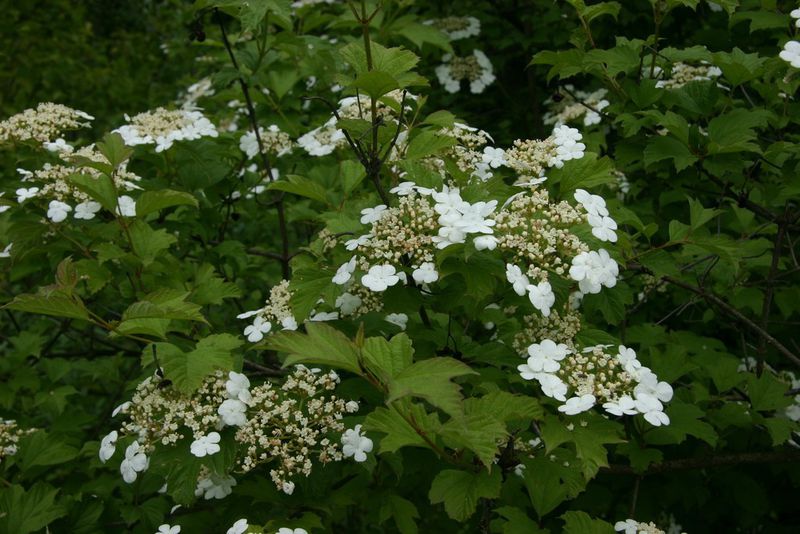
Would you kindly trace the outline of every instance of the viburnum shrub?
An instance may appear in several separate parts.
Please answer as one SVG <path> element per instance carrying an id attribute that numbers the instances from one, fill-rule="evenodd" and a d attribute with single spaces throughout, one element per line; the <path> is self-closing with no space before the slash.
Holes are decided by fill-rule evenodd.
<path id="1" fill-rule="evenodd" d="M 74 110 L 67 101 L 37 103 L 1 121 L 0 282 L 4 291 L 0 410 L 0 532 L 280 533 L 357 532 L 793 532 L 797 529 L 798 445 L 800 348 L 795 337 L 800 298 L 798 251 L 798 89 L 800 7 L 781 2 L 670 0 L 631 2 L 348 2 L 301 0 L 201 0 L 181 9 L 192 38 L 180 27 L 164 47 L 195 50 L 188 84 L 169 102 L 115 111 L 110 132 L 96 131 L 92 109 Z"/>

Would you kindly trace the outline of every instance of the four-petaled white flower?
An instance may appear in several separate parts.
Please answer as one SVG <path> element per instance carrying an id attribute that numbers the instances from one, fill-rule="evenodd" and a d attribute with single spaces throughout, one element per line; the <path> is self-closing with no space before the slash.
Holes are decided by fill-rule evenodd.
<path id="1" fill-rule="evenodd" d="M 281 489 L 284 493 L 291 496 L 295 488 L 295 483 L 291 481 L 287 481 L 282 484 L 282 488 Z"/>
<path id="2" fill-rule="evenodd" d="M 361 224 L 370 224 L 379 221 L 383 216 L 386 210 L 388 209 L 386 205 L 381 204 L 372 208 L 366 208 L 361 210 L 362 217 L 360 219 Z"/>
<path id="3" fill-rule="evenodd" d="M 528 352 L 529 356 L 526 364 L 519 366 L 519 370 L 527 374 L 544 372 L 545 373 L 554 373 L 560 369 L 560 362 L 573 351 L 566 345 L 562 343 L 557 344 L 548 338 L 539 343 L 531 344 L 528 348 Z M 524 375 L 523 378 L 530 379 Z"/>
<path id="4" fill-rule="evenodd" d="M 545 317 L 549 317 L 551 308 L 555 301 L 555 296 L 549 283 L 550 282 L 543 281 L 536 285 L 528 285 L 527 288 L 529 299 L 535 308 L 539 310 Z"/>
<path id="5" fill-rule="evenodd" d="M 571 278 L 579 283 L 579 288 L 582 293 L 589 293 L 594 294 L 599 293 L 603 286 L 611 288 L 616 285 L 617 277 L 619 272 L 617 263 L 611 258 L 606 250 L 601 249 L 597 252 L 595 251 L 583 252 L 579 254 L 572 260 L 572 264 L 569 272 Z"/>
<path id="6" fill-rule="evenodd" d="M 628 519 L 625 521 L 618 521 L 614 526 L 614 530 L 618 532 L 624 532 L 624 534 L 637 534 L 640 532 L 639 527 L 639 523 L 633 519 Z"/>
<path id="7" fill-rule="evenodd" d="M 324 322 L 328 321 L 337 320 L 339 316 L 338 312 L 318 312 L 311 316 L 308 320 L 312 322 Z"/>
<path id="8" fill-rule="evenodd" d="M 379 292 L 384 291 L 389 287 L 395 285 L 400 281 L 400 277 L 396 273 L 395 266 L 388 265 L 378 265 L 370 267 L 368 273 L 361 278 L 361 284 L 373 291 Z"/>
<path id="9" fill-rule="evenodd" d="M 497 168 L 501 166 L 506 165 L 505 151 L 501 148 L 485 147 L 483 151 L 482 159 L 483 163 L 487 164 L 493 168 Z"/>
<path id="10" fill-rule="evenodd" d="M 283 527 L 278 530 L 276 534 L 308 534 L 306 530 L 302 528 L 296 528 L 294 529 L 286 527 Z"/>
<path id="11" fill-rule="evenodd" d="M 565 404 L 558 407 L 558 411 L 559 411 L 568 415 L 574 415 L 589 410 L 595 405 L 596 399 L 593 394 L 584 395 L 572 397 L 566 400 Z"/>
<path id="12" fill-rule="evenodd" d="M 219 405 L 217 412 L 225 425 L 241 427 L 247 423 L 246 408 L 247 410 L 245 403 L 237 399 L 226 399 Z"/>
<path id="13" fill-rule="evenodd" d="M 265 334 L 269 333 L 272 327 L 272 324 L 259 315 L 255 319 L 253 323 L 244 329 L 244 334 L 250 342 L 258 342 L 262 340 Z"/>
<path id="14" fill-rule="evenodd" d="M 243 518 L 238 520 L 227 530 L 226 534 L 244 534 L 249 527 L 249 525 L 246 519 Z"/>
<path id="15" fill-rule="evenodd" d="M 389 313 L 385 318 L 386 321 L 399 327 L 403 330 L 405 330 L 407 325 L 408 319 L 408 315 L 401 313 Z"/>
<path id="16" fill-rule="evenodd" d="M 116 442 L 118 438 L 118 433 L 115 429 L 105 436 L 101 441 L 99 452 L 99 456 L 100 460 L 104 463 L 114 455 L 116 448 Z"/>
<path id="17" fill-rule="evenodd" d="M 74 218 L 79 219 L 90 220 L 94 218 L 96 213 L 100 211 L 101 207 L 100 203 L 92 201 L 85 201 L 75 206 Z"/>
<path id="18" fill-rule="evenodd" d="M 190 450 L 193 455 L 197 457 L 204 457 L 208 455 L 212 455 L 218 453 L 221 449 L 219 445 L 221 437 L 218 432 L 212 432 L 197 439 L 190 445 Z"/>
<path id="19" fill-rule="evenodd" d="M 116 209 L 116 214 L 126 217 L 136 217 L 136 202 L 131 197 L 126 195 L 123 195 L 118 198 L 118 205 Z"/>
<path id="20" fill-rule="evenodd" d="M 225 385 L 227 394 L 230 399 L 237 399 L 245 403 L 250 402 L 251 398 L 252 398 L 249 390 L 250 386 L 250 382 L 246 375 L 234 371 L 230 371 Z"/>
<path id="21" fill-rule="evenodd" d="M 585 189 L 577 189 L 573 195 L 576 201 L 582 205 L 588 214 L 602 217 L 609 215 L 605 200 L 601 196 L 588 193 Z"/>
<path id="22" fill-rule="evenodd" d="M 785 43 L 783 50 L 779 53 L 779 57 L 790 64 L 793 68 L 800 68 L 800 41 L 791 40 Z"/>
<path id="23" fill-rule="evenodd" d="M 68 213 L 72 210 L 71 206 L 63 202 L 56 200 L 50 201 L 47 213 L 47 217 L 53 222 L 58 223 L 64 221 L 67 217 Z"/>
<path id="24" fill-rule="evenodd" d="M 390 190 L 390 192 L 399 196 L 405 196 L 409 195 L 415 191 L 417 187 L 415 182 L 410 181 L 406 181 L 400 183 L 396 186 Z"/>
<path id="25" fill-rule="evenodd" d="M 621 363 L 626 371 L 631 374 L 636 373 L 636 370 L 642 368 L 641 362 L 638 361 L 637 356 L 634 350 L 623 345 L 620 345 L 618 351 L 617 360 Z"/>
<path id="26" fill-rule="evenodd" d="M 506 273 L 507 279 L 512 285 L 515 292 L 521 296 L 525 295 L 530 284 L 529 280 L 526 275 L 522 273 L 521 269 L 517 266 L 512 264 L 506 264 Z"/>
<path id="27" fill-rule="evenodd" d="M 112 417 L 116 417 L 119 413 L 125 413 L 130 406 L 131 406 L 131 401 L 127 401 L 117 406 L 112 412 Z"/>
<path id="28" fill-rule="evenodd" d="M 486 250 L 493 250 L 497 247 L 498 239 L 492 235 L 482 235 L 477 237 L 473 241 L 475 247 L 477 251 Z"/>
<path id="29" fill-rule="evenodd" d="M 292 331 L 297 330 L 298 326 L 296 319 L 292 316 L 287 316 L 281 319 L 282 330 L 288 330 Z"/>
<path id="30" fill-rule="evenodd" d="M 356 250 L 360 246 L 362 246 L 367 243 L 372 236 L 369 233 L 364 235 L 357 237 L 359 238 L 349 240 L 345 242 L 345 246 L 346 250 L 351 251 Z"/>
<path id="31" fill-rule="evenodd" d="M 69 154 L 73 152 L 74 148 L 70 145 L 62 138 L 58 138 L 53 142 L 44 142 L 43 147 L 50 152 L 63 153 Z"/>
<path id="32" fill-rule="evenodd" d="M 615 231 L 617 228 L 617 223 L 611 217 L 594 215 L 590 214 L 588 217 L 588 221 L 592 228 L 592 234 L 600 240 L 605 241 L 616 242 L 618 238 Z"/>
<path id="33" fill-rule="evenodd" d="M 232 493 L 233 487 L 237 485 L 236 479 L 231 476 L 220 476 L 213 474 L 205 478 L 201 478 L 198 482 L 195 491 L 195 496 L 199 497 L 203 496 L 205 500 L 216 499 L 223 499 Z"/>
<path id="34" fill-rule="evenodd" d="M 336 273 L 334 277 L 332 278 L 332 282 L 338 285 L 343 285 L 347 283 L 350 279 L 355 269 L 356 265 L 356 258 L 354 255 L 348 262 L 343 264 L 338 268 Z"/>
<path id="35" fill-rule="evenodd" d="M 28 199 L 36 197 L 39 191 L 39 187 L 33 187 L 29 188 L 20 188 L 16 190 L 17 199 L 18 203 L 21 203 Z"/>
<path id="36" fill-rule="evenodd" d="M 664 381 L 659 382 L 657 376 L 647 368 L 642 367 L 635 372 L 639 382 L 634 389 L 634 393 L 637 399 L 644 395 L 650 396 L 655 398 L 661 402 L 669 402 L 673 396 L 673 390 L 670 384 Z"/>
<path id="37" fill-rule="evenodd" d="M 547 396 L 563 402 L 566 400 L 567 386 L 558 376 L 552 374 L 540 373 L 534 377 L 538 381 L 543 393 Z"/>
<path id="38" fill-rule="evenodd" d="M 373 448 L 373 441 L 361 433 L 361 424 L 354 426 L 354 429 L 349 429 L 345 431 L 341 438 L 342 448 L 342 452 L 345 457 L 353 457 L 356 462 L 364 462 L 367 458 L 367 453 L 371 452 Z"/>
<path id="39" fill-rule="evenodd" d="M 357 295 L 352 294 L 348 292 L 346 292 L 339 296 L 338 296 L 335 302 L 335 307 L 338 308 L 343 316 L 353 315 L 362 304 L 362 299 Z"/>
<path id="40" fill-rule="evenodd" d="M 420 284 L 427 283 L 432 283 L 438 280 L 439 276 L 438 272 L 434 263 L 430 262 L 423 262 L 418 268 L 413 271 L 412 276 L 415 282 Z"/>
<path id="41" fill-rule="evenodd" d="M 126 483 L 133 483 L 136 479 L 139 473 L 145 471 L 149 466 L 149 460 L 141 448 L 140 444 L 136 440 L 127 447 L 125 453 L 125 457 L 120 465 L 120 471 Z"/>
<path id="42" fill-rule="evenodd" d="M 629 395 L 622 395 L 617 400 L 604 403 L 603 407 L 607 412 L 617 416 L 628 415 L 634 415 L 638 413 L 634 399 Z"/>
<path id="43" fill-rule="evenodd" d="M 635 401 L 637 411 L 643 415 L 646 421 L 655 426 L 668 425 L 670 421 L 669 417 L 664 413 L 662 403 L 654 396 L 644 394 L 642 395 L 637 395 Z"/>
<path id="44" fill-rule="evenodd" d="M 167 524 L 160 525 L 156 534 L 179 534 L 181 531 L 181 526 L 177 525 L 171 526 Z"/>

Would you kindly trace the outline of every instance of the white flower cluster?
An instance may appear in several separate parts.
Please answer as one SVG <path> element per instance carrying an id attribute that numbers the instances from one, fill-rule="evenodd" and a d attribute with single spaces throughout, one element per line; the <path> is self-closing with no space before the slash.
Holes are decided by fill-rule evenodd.
<path id="1" fill-rule="evenodd" d="M 551 135 L 543 140 L 516 140 L 511 148 L 504 152 L 506 165 L 520 174 L 522 178 L 528 177 L 541 178 L 548 167 L 562 168 L 566 161 L 581 159 L 584 155 L 586 147 L 582 140 L 582 135 L 577 129 L 564 125 L 556 126 Z M 536 185 L 540 181 L 534 180 L 531 185 Z"/>
<path id="2" fill-rule="evenodd" d="M 280 130 L 277 125 L 272 124 L 266 129 L 259 127 L 259 134 L 264 150 L 269 153 L 274 153 L 278 158 L 292 152 L 292 143 L 288 134 Z M 251 130 L 240 137 L 239 144 L 240 149 L 247 155 L 248 159 L 255 157 L 259 152 L 258 140 L 254 131 Z"/>
<path id="3" fill-rule="evenodd" d="M 346 146 L 346 138 L 344 133 L 337 125 L 339 120 L 333 115 L 325 124 L 306 133 L 298 138 L 297 144 L 310 155 L 318 157 L 329 155 L 337 149 Z M 342 119 L 363 119 L 370 116 L 372 100 L 369 96 L 360 95 L 359 97 L 345 97 L 339 101 L 337 114 Z M 396 90 L 383 96 L 376 103 L 378 116 L 382 117 L 386 124 L 396 124 L 396 112 L 394 107 L 385 103 L 391 101 L 398 104 L 403 100 L 402 91 Z M 416 96 L 406 93 L 406 100 L 415 100 Z"/>
<path id="4" fill-rule="evenodd" d="M 784 45 L 783 50 L 779 53 L 779 57 L 790 64 L 793 68 L 800 68 L 800 41 L 794 40 L 789 40 Z M 794 20 L 796 28 L 800 28 L 800 8 L 790 11 L 790 17 Z"/>
<path id="5" fill-rule="evenodd" d="M 249 379 L 243 374 L 231 371 L 226 375 L 219 371 L 205 379 L 200 388 L 192 395 L 185 395 L 172 388 L 169 382 L 154 376 L 139 384 L 133 398 L 116 409 L 113 415 L 124 414 L 128 419 L 119 430 L 113 430 L 100 441 L 99 459 L 105 463 L 115 455 L 118 440 L 124 435 L 136 437 L 127 447 L 120 465 L 124 482 L 131 483 L 150 466 L 150 455 L 161 447 L 189 441 L 188 452 L 199 458 L 215 455 L 222 450 L 222 433 L 226 427 L 235 427 L 236 463 L 245 473 L 260 464 L 277 462 L 270 474 L 277 487 L 288 494 L 292 493 L 295 484 L 288 478 L 296 474 L 310 475 L 312 467 L 312 453 L 323 463 L 342 460 L 343 456 L 338 444 L 330 435 L 339 435 L 342 443 L 348 447 L 343 457 L 353 456 L 358 461 L 363 461 L 372 448 L 372 442 L 360 433 L 360 427 L 346 433 L 342 419 L 344 414 L 358 411 L 358 403 L 339 398 L 332 394 L 340 380 L 335 372 L 325 373 L 299 365 L 279 388 L 268 382 L 252 388 Z M 195 495 L 207 499 L 222 499 L 231 493 L 237 481 L 229 475 L 213 472 L 204 466 L 198 477 Z"/>
<path id="6" fill-rule="evenodd" d="M 446 35 L 450 41 L 454 41 L 476 36 L 480 34 L 481 25 L 479 19 L 471 16 L 463 17 L 458 17 L 452 16 L 438 19 L 424 21 L 423 24 L 432 26 L 436 28 Z"/>
<path id="7" fill-rule="evenodd" d="M 657 527 L 655 523 L 651 522 L 647 523 L 639 522 L 633 519 L 628 519 L 624 521 L 618 521 L 614 526 L 614 530 L 617 532 L 621 532 L 624 534 L 667 534 L 666 532 Z"/>
<path id="8" fill-rule="evenodd" d="M 266 302 L 264 307 L 237 315 L 237 319 L 247 319 L 254 316 L 253 323 L 244 329 L 244 334 L 250 342 L 256 343 L 260 341 L 272 330 L 273 324 L 280 325 L 283 330 L 296 330 L 298 326 L 291 309 L 290 304 L 291 294 L 288 280 L 283 280 L 270 290 L 270 295 Z"/>
<path id="9" fill-rule="evenodd" d="M 68 218 L 70 212 L 75 219 L 92 220 L 102 207 L 98 202 L 91 200 L 89 196 L 75 187 L 69 180 L 70 175 L 78 173 L 97 178 L 101 175 L 99 170 L 82 163 L 87 160 L 98 163 L 109 163 L 93 144 L 76 150 L 62 151 L 58 155 L 64 161 L 63 165 L 46 163 L 41 169 L 33 171 L 17 169 L 22 176 L 23 187 L 16 189 L 17 201 L 21 204 L 28 200 L 37 198 L 50 199 L 47 209 L 47 218 L 54 223 L 60 223 Z M 141 189 L 136 183 L 142 178 L 128 170 L 124 162 L 111 177 L 118 190 L 129 191 Z M 126 194 L 118 197 L 117 215 L 132 217 L 136 215 L 134 199 Z M 30 185 L 31 181 L 39 185 L 34 186 Z"/>
<path id="10" fill-rule="evenodd" d="M 35 109 L 27 109 L 0 122 L 0 145 L 12 142 L 22 142 L 33 141 L 47 147 L 52 144 L 54 148 L 65 145 L 64 139 L 55 140 L 66 131 L 88 126 L 93 117 L 82 111 L 76 110 L 60 104 L 47 102 L 39 104 Z"/>
<path id="11" fill-rule="evenodd" d="M 545 395 L 564 403 L 557 409 L 567 415 L 574 415 L 588 410 L 600 403 L 607 413 L 618 416 L 642 414 L 647 422 L 655 426 L 668 425 L 670 420 L 663 410 L 663 403 L 670 401 L 673 395 L 672 387 L 667 382 L 659 382 L 657 376 L 637 359 L 635 350 L 620 345 L 616 353 L 607 352 L 609 345 L 599 345 L 579 349 L 548 339 L 528 346 L 526 363 L 518 366 L 521 377 L 526 380 L 536 380 Z"/>
<path id="12" fill-rule="evenodd" d="M 191 111 L 199 110 L 198 103 L 200 99 L 213 96 L 215 93 L 212 80 L 208 77 L 206 77 L 201 79 L 197 82 L 189 86 L 184 93 L 179 96 L 177 103 L 183 109 Z"/>
<path id="13" fill-rule="evenodd" d="M 388 208 L 384 205 L 363 209 L 361 223 L 371 225 L 371 230 L 364 235 L 346 242 L 345 249 L 359 253 L 339 267 L 332 281 L 339 285 L 348 285 L 357 270 L 363 273 L 359 278 L 361 285 L 374 292 L 381 292 L 401 282 L 407 283 L 409 273 L 416 284 L 426 284 L 436 282 L 439 276 L 434 260 L 435 251 L 443 249 L 454 244 L 465 243 L 468 236 L 478 234 L 474 240 L 475 246 L 482 249 L 495 247 L 496 243 L 492 235 L 495 222 L 491 217 L 497 205 L 496 201 L 469 203 L 462 198 L 459 189 L 445 186 L 438 191 L 417 186 L 412 182 L 403 182 L 391 190 L 401 198 L 397 207 Z"/>
<path id="14" fill-rule="evenodd" d="M 704 61 L 697 65 L 693 65 L 682 62 L 676 62 L 672 64 L 669 70 L 669 77 L 658 79 L 656 83 L 656 88 L 673 89 L 677 89 L 693 81 L 709 81 L 719 78 L 722 74 L 721 69 Z M 660 78 L 665 72 L 665 70 L 657 66 L 653 70 L 653 77 Z M 649 75 L 650 67 L 643 67 L 645 74 Z"/>
<path id="15" fill-rule="evenodd" d="M 23 429 L 18 426 L 15 420 L 4 420 L 0 419 L 0 464 L 5 457 L 16 455 L 18 448 L 18 443 L 20 438 L 35 431 L 35 429 Z"/>
<path id="16" fill-rule="evenodd" d="M 443 63 L 436 67 L 435 72 L 440 83 L 448 93 L 458 93 L 461 88 L 461 80 L 469 81 L 471 94 L 481 94 L 488 85 L 492 84 L 496 79 L 491 61 L 481 50 L 475 49 L 471 55 L 461 57 L 446 53 L 442 58 Z"/>
<path id="17" fill-rule="evenodd" d="M 327 436 L 334 434 L 342 434 L 345 429 L 342 418 L 345 413 L 352 413 L 358 410 L 358 403 L 339 398 L 332 394 L 340 379 L 335 372 L 322 373 L 319 369 L 310 369 L 299 364 L 279 389 L 268 382 L 249 390 L 249 383 L 239 375 L 234 385 L 229 382 L 228 393 L 230 398 L 218 408 L 226 423 L 238 427 L 235 437 L 242 455 L 235 462 L 246 473 L 262 463 L 273 464 L 269 475 L 277 488 L 287 494 L 294 492 L 295 483 L 289 479 L 295 475 L 310 476 L 313 467 L 312 454 L 323 464 L 341 460 L 343 456 L 338 444 Z M 359 443 L 357 449 L 368 452 L 366 443 Z M 350 443 L 351 436 L 341 438 L 343 443 Z"/>
<path id="18" fill-rule="evenodd" d="M 592 92 L 588 92 L 577 90 L 571 85 L 566 85 L 565 87 L 573 94 L 561 94 L 558 101 L 551 98 L 544 103 L 550 108 L 543 118 L 544 124 L 551 124 L 559 126 L 575 121 L 581 118 L 584 126 L 589 126 L 601 123 L 601 115 L 598 113 L 611 104 L 605 97 L 607 93 L 606 89 L 602 88 Z"/>
<path id="19" fill-rule="evenodd" d="M 217 137 L 218 133 L 216 128 L 201 112 L 183 109 L 177 110 L 168 110 L 164 108 L 158 108 L 154 110 L 141 113 L 132 117 L 125 115 L 127 123 L 113 131 L 121 135 L 126 145 L 131 146 L 154 144 L 156 152 L 167 150 L 177 141 L 186 141 L 195 140 L 205 137 Z"/>

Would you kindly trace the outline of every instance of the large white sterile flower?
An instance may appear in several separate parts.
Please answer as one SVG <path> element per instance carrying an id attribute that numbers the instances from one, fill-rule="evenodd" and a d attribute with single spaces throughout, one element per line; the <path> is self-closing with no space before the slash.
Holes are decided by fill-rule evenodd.
<path id="1" fill-rule="evenodd" d="M 39 187 L 33 187 L 29 188 L 20 188 L 16 190 L 17 200 L 18 203 L 23 203 L 25 200 L 36 197 L 39 191 Z"/>
<path id="2" fill-rule="evenodd" d="M 400 277 L 397 276 L 395 266 L 388 265 L 380 265 L 372 266 L 366 275 L 362 276 L 361 283 L 372 291 L 380 292 L 385 291 L 388 287 L 396 285 L 400 281 Z"/>
<path id="3" fill-rule="evenodd" d="M 594 215 L 590 214 L 588 217 L 588 221 L 592 228 L 592 234 L 599 239 L 603 241 L 616 242 L 618 238 L 615 231 L 617 228 L 617 223 L 611 217 Z"/>
<path id="4" fill-rule="evenodd" d="M 255 343 L 261 341 L 265 335 L 271 330 L 272 326 L 270 322 L 265 320 L 262 316 L 258 315 L 254 320 L 253 324 L 247 326 L 244 330 L 244 335 L 247 336 L 248 341 Z"/>
<path id="5" fill-rule="evenodd" d="M 339 285 L 343 285 L 347 283 L 350 279 L 355 269 L 356 265 L 356 258 L 354 255 L 348 262 L 341 265 L 337 270 L 336 274 L 332 279 L 333 283 Z"/>
<path id="6" fill-rule="evenodd" d="M 531 344 L 528 348 L 529 357 L 527 360 L 528 367 L 534 372 L 554 373 L 560 369 L 560 361 L 573 351 L 566 345 L 562 343 L 557 344 L 548 338 L 539 343 Z"/>
<path id="7" fill-rule="evenodd" d="M 418 268 L 413 271 L 412 276 L 415 282 L 420 284 L 427 283 L 432 283 L 438 280 L 439 276 L 434 263 L 430 262 L 423 262 Z"/>
<path id="8" fill-rule="evenodd" d="M 526 294 L 530 282 L 526 275 L 522 273 L 521 269 L 517 266 L 512 264 L 506 264 L 506 273 L 507 279 L 512 285 L 514 290 L 518 295 L 523 296 Z"/>
<path id="9" fill-rule="evenodd" d="M 248 530 L 249 526 L 247 519 L 243 518 L 238 520 L 227 530 L 226 534 L 243 534 Z"/>
<path id="10" fill-rule="evenodd" d="M 528 285 L 527 288 L 529 299 L 535 308 L 539 310 L 545 317 L 549 317 L 551 308 L 555 302 L 555 296 L 549 283 L 550 282 L 543 281 L 536 285 Z"/>
<path id="11" fill-rule="evenodd" d="M 595 395 L 588 394 L 584 395 L 572 397 L 566 400 L 565 404 L 558 407 L 558 411 L 559 411 L 568 415 L 575 415 L 579 413 L 584 412 L 592 408 L 596 401 Z"/>
<path id="12" fill-rule="evenodd" d="M 386 321 L 399 327 L 403 330 L 405 330 L 407 326 L 408 319 L 408 315 L 403 313 L 389 313 L 385 318 Z"/>
<path id="13" fill-rule="evenodd" d="M 223 499 L 232 493 L 233 487 L 237 485 L 236 479 L 230 476 L 220 476 L 212 473 L 210 476 L 199 479 L 195 491 L 195 496 L 199 497 L 203 496 L 205 500 L 216 499 Z"/>
<path id="14" fill-rule="evenodd" d="M 190 447 L 190 450 L 193 455 L 197 457 L 204 457 L 208 455 L 212 455 L 218 453 L 221 449 L 219 444 L 221 437 L 218 432 L 210 432 L 210 433 L 194 440 Z"/>
<path id="15" fill-rule="evenodd" d="M 573 195 L 576 201 L 581 204 L 586 211 L 591 215 L 603 216 L 607 216 L 609 213 L 607 209 L 605 200 L 601 196 L 588 193 L 585 189 L 577 189 Z"/>
<path id="16" fill-rule="evenodd" d="M 381 204 L 372 208 L 366 208 L 361 210 L 362 217 L 360 219 L 361 224 L 368 224 L 376 222 L 380 220 L 383 216 L 388 208 L 386 205 Z"/>
<path id="17" fill-rule="evenodd" d="M 609 413 L 619 416 L 626 415 L 634 415 L 638 413 L 634 399 L 628 395 L 622 395 L 614 402 L 607 402 L 603 404 L 603 408 Z"/>
<path id="18" fill-rule="evenodd" d="M 136 440 L 127 447 L 125 453 L 125 457 L 120 465 L 120 471 L 125 482 L 130 484 L 134 482 L 140 472 L 146 471 L 149 466 L 149 460 L 141 448 L 140 444 Z"/>
<path id="19" fill-rule="evenodd" d="M 47 217 L 53 222 L 58 223 L 64 221 L 67 217 L 68 213 L 72 210 L 71 206 L 63 202 L 56 200 L 50 201 L 47 213 Z"/>
<path id="20" fill-rule="evenodd" d="M 114 430 L 104 437 L 101 441 L 99 452 L 99 456 L 100 460 L 104 463 L 114 455 L 116 448 L 116 442 L 118 438 L 118 432 Z"/>
<path id="21" fill-rule="evenodd" d="M 75 206 L 74 218 L 79 219 L 90 220 L 94 218 L 96 213 L 100 211 L 102 207 L 100 203 L 92 201 L 85 201 Z"/>
<path id="22" fill-rule="evenodd" d="M 133 198 L 127 195 L 123 195 L 118 198 L 118 206 L 115 212 L 119 215 L 127 217 L 136 217 L 136 204 Z"/>
<path id="23" fill-rule="evenodd" d="M 169 524 L 161 524 L 158 529 L 158 531 L 154 534 L 179 534 L 181 531 L 181 526 L 179 525 L 170 526 Z"/>
<path id="24" fill-rule="evenodd" d="M 361 424 L 345 431 L 341 438 L 342 448 L 342 452 L 345 457 L 353 457 L 356 462 L 364 462 L 367 458 L 367 453 L 371 452 L 373 448 L 373 441 L 361 433 Z"/>
<path id="25" fill-rule="evenodd" d="M 234 371 L 230 371 L 225 385 L 227 394 L 229 398 L 239 400 L 246 403 L 251 400 L 251 395 L 249 390 L 250 386 L 250 382 L 246 375 Z"/>
<path id="26" fill-rule="evenodd" d="M 497 238 L 492 235 L 481 235 L 474 238 L 473 242 L 475 247 L 477 251 L 486 250 L 494 250 L 497 246 L 498 242 Z"/>
<path id="27" fill-rule="evenodd" d="M 579 288 L 582 293 L 599 293 L 602 287 L 615 287 L 619 271 L 617 263 L 611 258 L 606 250 L 601 249 L 597 252 L 595 251 L 583 252 L 579 254 L 573 259 L 569 272 L 571 278 L 579 283 Z"/>
<path id="28" fill-rule="evenodd" d="M 346 292 L 336 298 L 335 307 L 338 308 L 343 316 L 351 315 L 362 305 L 362 299 L 357 295 Z"/>
<path id="29" fill-rule="evenodd" d="M 218 412 L 224 424 L 230 426 L 235 426 L 239 427 L 244 426 L 247 422 L 246 410 L 247 408 L 244 402 L 237 399 L 227 399 L 222 402 L 218 408 Z"/>
<path id="30" fill-rule="evenodd" d="M 784 46 L 783 50 L 779 53 L 779 57 L 790 64 L 793 68 L 800 68 L 800 41 L 790 40 Z"/>

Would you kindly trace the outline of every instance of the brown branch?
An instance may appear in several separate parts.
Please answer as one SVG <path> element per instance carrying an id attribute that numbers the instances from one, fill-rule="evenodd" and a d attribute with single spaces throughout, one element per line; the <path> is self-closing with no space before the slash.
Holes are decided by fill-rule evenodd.
<path id="1" fill-rule="evenodd" d="M 249 360 L 243 360 L 243 366 L 248 369 L 255 371 L 259 374 L 278 377 L 287 375 L 288 371 L 281 369 L 277 369 L 265 366 Z"/>
<path id="2" fill-rule="evenodd" d="M 774 291 L 774 281 L 777 273 L 782 247 L 782 243 L 787 224 L 785 221 L 788 213 L 788 203 L 784 209 L 783 222 L 779 223 L 777 234 L 775 240 L 771 264 L 766 283 L 766 288 L 762 308 L 761 327 L 764 331 L 768 331 L 769 319 Z M 764 368 L 764 360 L 766 352 L 766 339 L 762 337 L 759 344 L 758 351 L 757 376 L 761 376 Z"/>
<path id="3" fill-rule="evenodd" d="M 617 475 L 632 475 L 641 476 L 667 473 L 677 471 L 693 470 L 747 464 L 768 464 L 777 463 L 800 462 L 800 451 L 755 452 L 724 454 L 715 456 L 679 459 L 652 464 L 643 472 L 636 471 L 633 467 L 626 465 L 611 465 L 600 469 L 602 473 Z"/>
<path id="4" fill-rule="evenodd" d="M 732 306 L 716 295 L 702 288 L 669 276 L 664 276 L 663 280 L 692 292 L 700 296 L 710 303 L 714 304 L 731 316 L 760 336 L 768 343 L 772 345 L 780 352 L 798 366 L 800 366 L 800 358 L 781 343 L 760 326 Z"/>

